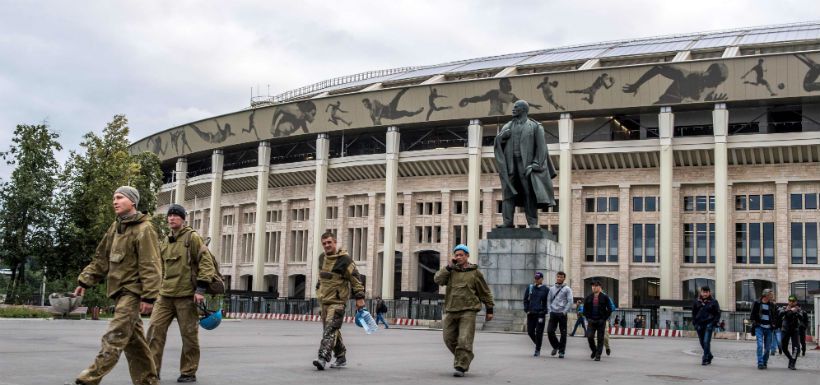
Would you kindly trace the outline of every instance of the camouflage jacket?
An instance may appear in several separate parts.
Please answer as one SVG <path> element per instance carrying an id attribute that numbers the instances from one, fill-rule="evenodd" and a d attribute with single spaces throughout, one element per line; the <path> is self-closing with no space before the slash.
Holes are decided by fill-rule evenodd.
<path id="1" fill-rule="evenodd" d="M 107 279 L 107 295 L 113 298 L 126 291 L 138 296 L 145 302 L 152 303 L 159 295 L 161 281 L 159 249 L 157 235 L 150 221 L 150 215 L 138 213 L 128 219 L 118 219 L 110 226 L 97 248 L 94 256 L 89 265 L 84 268 L 78 278 L 80 286 L 88 288 L 97 284 L 103 280 Z"/>
<path id="2" fill-rule="evenodd" d="M 364 288 L 360 280 L 360 276 L 356 266 L 352 259 L 345 250 L 337 250 L 336 254 L 325 255 L 324 253 L 320 255 L 320 268 L 319 279 L 317 285 L 317 297 L 321 304 L 344 304 L 349 300 L 352 289 L 354 299 L 365 299 Z"/>
<path id="3" fill-rule="evenodd" d="M 471 264 L 466 268 L 455 267 L 451 268 L 446 266 L 438 271 L 434 276 L 434 280 L 438 285 L 446 286 L 445 301 L 445 311 L 449 312 L 466 311 L 464 310 L 480 311 L 482 302 L 486 307 L 487 314 L 492 314 L 494 305 L 493 296 L 482 274 L 478 269 L 477 265 Z"/>
<path id="4" fill-rule="evenodd" d="M 210 252 L 200 235 L 188 226 L 183 226 L 176 235 L 167 237 L 161 242 L 160 247 L 162 262 L 162 283 L 160 291 L 160 295 L 168 297 L 184 297 L 193 296 L 196 289 L 192 274 L 192 261 L 198 260 L 198 266 L 196 280 L 196 286 L 204 287 L 212 280 L 215 273 L 215 267 L 210 256 Z"/>

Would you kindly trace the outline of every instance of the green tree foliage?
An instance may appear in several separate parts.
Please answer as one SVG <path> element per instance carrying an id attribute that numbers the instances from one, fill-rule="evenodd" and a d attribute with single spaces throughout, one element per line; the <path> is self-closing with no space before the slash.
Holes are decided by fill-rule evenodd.
<path id="1" fill-rule="evenodd" d="M 23 296 L 34 283 L 26 281 L 28 267 L 40 265 L 54 256 L 54 219 L 57 213 L 57 206 L 54 201 L 53 194 L 58 182 L 59 166 L 54 153 L 63 149 L 57 140 L 58 135 L 44 125 L 17 125 L 10 149 L 0 155 L 9 165 L 15 167 L 10 180 L 0 186 L 0 241 L 0 261 L 12 271 L 6 292 L 5 303 L 16 303 L 26 300 Z"/>

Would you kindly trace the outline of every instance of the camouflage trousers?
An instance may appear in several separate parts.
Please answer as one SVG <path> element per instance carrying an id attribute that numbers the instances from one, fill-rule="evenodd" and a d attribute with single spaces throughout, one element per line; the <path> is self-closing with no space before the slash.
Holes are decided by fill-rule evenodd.
<path id="1" fill-rule="evenodd" d="M 346 305 L 344 304 L 330 304 L 326 305 L 322 305 L 320 314 L 323 324 L 323 334 L 318 353 L 318 358 L 329 362 L 331 358 L 331 353 L 338 359 L 344 357 L 346 353 L 346 349 L 343 342 L 342 335 L 340 330 L 343 323 Z"/>
<path id="2" fill-rule="evenodd" d="M 444 341 L 447 347 L 454 356 L 453 368 L 457 368 L 467 371 L 474 357 L 473 350 L 473 342 L 475 333 L 476 311 L 465 310 L 467 311 L 450 312 L 446 313 L 443 323 L 443 335 Z"/>
<path id="3" fill-rule="evenodd" d="M 194 376 L 198 368 L 200 357 L 200 350 L 198 340 L 198 323 L 199 319 L 196 305 L 192 297 L 169 297 L 161 296 L 156 302 L 153 309 L 147 334 L 148 342 L 157 371 L 158 376 L 161 371 L 163 354 L 168 329 L 173 319 L 176 317 L 182 340 L 182 350 L 180 360 L 180 374 Z"/>
<path id="4" fill-rule="evenodd" d="M 77 379 L 79 383 L 90 385 L 97 385 L 114 367 L 118 361 L 121 353 L 124 352 L 127 360 L 132 381 L 134 385 L 155 385 L 159 383 L 157 374 L 144 333 L 139 311 L 140 303 L 140 298 L 129 293 L 124 293 L 117 298 L 114 316 L 109 323 L 108 328 L 102 339 L 101 349 L 91 366 L 81 372 Z"/>

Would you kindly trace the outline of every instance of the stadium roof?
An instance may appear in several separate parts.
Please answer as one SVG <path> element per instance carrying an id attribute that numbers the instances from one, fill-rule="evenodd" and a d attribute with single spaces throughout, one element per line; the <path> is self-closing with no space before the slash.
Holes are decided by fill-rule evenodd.
<path id="1" fill-rule="evenodd" d="M 371 71 L 327 80 L 272 96 L 256 97 L 252 99 L 252 106 L 285 102 L 309 97 L 337 90 L 350 89 L 383 82 L 399 82 L 421 78 L 428 78 L 438 75 L 448 75 L 517 67 L 540 66 L 563 63 L 585 61 L 594 59 L 607 60 L 645 55 L 672 54 L 682 51 L 713 51 L 734 47 L 773 45 L 820 39 L 820 21 L 793 24 L 742 28 L 726 30 L 654 37 L 559 47 L 528 52 L 478 58 L 426 66 L 397 68 L 377 71 Z"/>

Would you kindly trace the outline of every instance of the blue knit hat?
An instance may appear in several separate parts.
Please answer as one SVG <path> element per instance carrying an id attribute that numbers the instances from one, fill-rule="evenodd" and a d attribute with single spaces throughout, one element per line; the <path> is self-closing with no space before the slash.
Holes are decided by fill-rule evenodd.
<path id="1" fill-rule="evenodd" d="M 466 253 L 466 254 L 470 254 L 470 250 L 469 249 L 466 245 L 462 244 L 460 244 L 456 246 L 455 247 L 453 250 L 454 253 L 459 250 L 460 250 Z"/>

